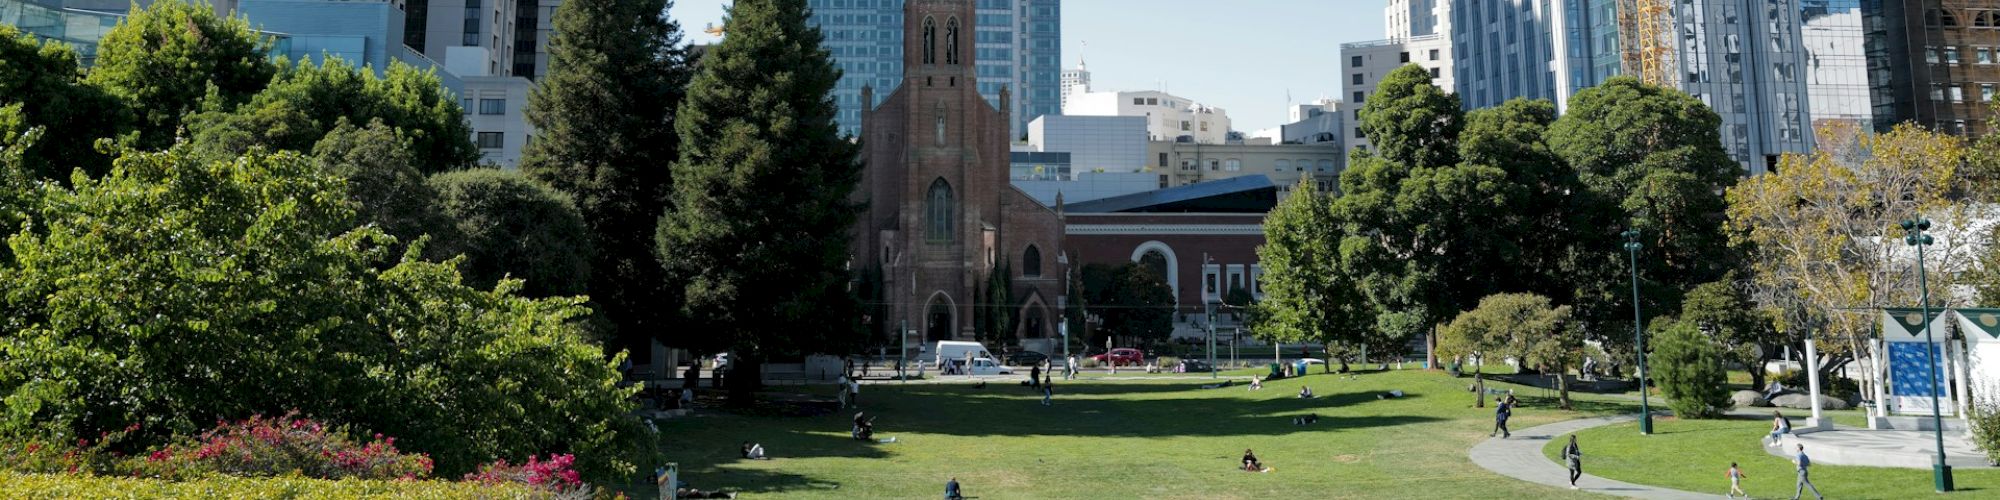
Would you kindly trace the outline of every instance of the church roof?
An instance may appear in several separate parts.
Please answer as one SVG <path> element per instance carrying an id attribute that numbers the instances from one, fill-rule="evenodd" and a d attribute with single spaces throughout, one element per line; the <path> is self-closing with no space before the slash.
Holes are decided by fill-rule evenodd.
<path id="1" fill-rule="evenodd" d="M 1065 207 L 1066 212 L 1079 214 L 1096 213 L 1265 213 L 1275 207 L 1277 202 L 1277 186 L 1265 175 L 1247 175 L 1237 177 L 1125 195 L 1073 204 Z"/>

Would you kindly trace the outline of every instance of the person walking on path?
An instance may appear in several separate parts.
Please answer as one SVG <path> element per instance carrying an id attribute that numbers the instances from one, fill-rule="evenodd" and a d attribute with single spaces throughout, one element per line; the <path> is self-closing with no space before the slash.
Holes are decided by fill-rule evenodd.
<path id="1" fill-rule="evenodd" d="M 1730 489 L 1724 498 L 1734 498 L 1739 495 L 1746 499 L 1751 497 L 1741 489 L 1740 481 L 1745 477 L 1736 463 L 1732 462 L 1727 472 L 1728 479 L 1730 480 Z"/>
<path id="2" fill-rule="evenodd" d="M 1066 373 L 1066 380 L 1073 380 L 1077 377 L 1079 369 L 1079 361 L 1077 355 L 1070 355 L 1067 360 L 1065 369 Z"/>
<path id="3" fill-rule="evenodd" d="M 857 408 L 859 407 L 859 384 L 857 380 L 849 379 L 846 384 L 846 388 L 848 396 L 847 399 L 851 404 Z"/>
<path id="4" fill-rule="evenodd" d="M 1489 433 L 1489 438 L 1498 433 L 1503 439 L 1510 437 L 1511 433 L 1507 427 L 1507 423 L 1508 419 L 1511 415 L 1511 405 L 1509 400 L 1503 399 L 1496 403 L 1495 420 L 1495 427 L 1493 431 Z"/>
<path id="5" fill-rule="evenodd" d="M 1809 487 L 1817 499 L 1824 500 L 1824 498 L 1810 480 L 1809 475 L 1810 459 L 1804 451 L 1802 443 L 1797 448 L 1797 454 L 1793 460 L 1796 466 L 1797 474 L 1797 486 L 1793 500 L 1798 500 Z"/>
<path id="6" fill-rule="evenodd" d="M 1569 482 L 1570 486 L 1573 490 L 1578 489 L 1577 481 L 1582 474 L 1581 467 L 1581 454 L 1576 435 L 1572 434 L 1567 445 L 1562 449 L 1562 457 L 1569 472 Z"/>
<path id="7" fill-rule="evenodd" d="M 1042 406 L 1051 406 L 1053 385 L 1052 381 L 1052 377 L 1051 377 L 1042 381 L 1041 386 L 1044 397 L 1042 401 Z"/>
<path id="8" fill-rule="evenodd" d="M 850 398 L 848 397 L 849 387 L 851 381 L 844 373 L 836 382 L 837 401 L 838 399 L 841 409 L 847 409 L 850 403 Z"/>

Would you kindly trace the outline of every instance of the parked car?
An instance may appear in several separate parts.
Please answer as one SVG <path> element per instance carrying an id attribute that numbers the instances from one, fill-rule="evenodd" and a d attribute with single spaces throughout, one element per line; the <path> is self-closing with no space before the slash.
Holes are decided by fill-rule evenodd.
<path id="1" fill-rule="evenodd" d="M 1050 359 L 1048 355 L 1034 351 L 1019 351 L 1009 354 L 1006 358 L 1006 364 L 1014 366 L 1031 366 L 1040 364 Z"/>
<path id="2" fill-rule="evenodd" d="M 990 358 L 975 358 L 969 366 L 963 367 L 962 373 L 968 375 L 1010 375 L 1013 373 L 1011 369 L 1002 365 Z"/>
<path id="3" fill-rule="evenodd" d="M 1118 365 L 1139 365 L 1144 363 L 1144 356 L 1142 352 L 1136 349 L 1130 348 L 1116 348 L 1106 353 L 1093 356 L 1090 358 L 1101 363 L 1114 363 Z"/>
<path id="4" fill-rule="evenodd" d="M 1176 372 L 1185 373 L 1200 373 L 1213 371 L 1212 367 L 1206 362 L 1202 360 L 1192 359 L 1182 359 Z"/>

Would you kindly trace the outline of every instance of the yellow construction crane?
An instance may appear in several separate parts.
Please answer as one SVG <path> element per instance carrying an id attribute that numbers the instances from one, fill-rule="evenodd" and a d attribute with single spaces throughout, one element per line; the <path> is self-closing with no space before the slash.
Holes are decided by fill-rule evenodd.
<path id="1" fill-rule="evenodd" d="M 1667 87 L 1678 87 L 1678 70 L 1675 60 L 1671 5 L 1671 0 L 1620 0 L 1618 20 L 1622 55 L 1621 64 L 1624 73 L 1635 76 L 1646 82 Z"/>
<path id="2" fill-rule="evenodd" d="M 725 31 L 726 31 L 724 27 L 715 25 L 714 23 L 708 23 L 703 30 L 707 34 L 719 37 L 724 35 Z"/>

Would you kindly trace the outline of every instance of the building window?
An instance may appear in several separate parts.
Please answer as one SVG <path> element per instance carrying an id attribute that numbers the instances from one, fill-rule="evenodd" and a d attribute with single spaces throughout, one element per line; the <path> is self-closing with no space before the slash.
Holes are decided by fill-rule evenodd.
<path id="1" fill-rule="evenodd" d="M 476 139 L 478 147 L 482 149 L 499 149 L 504 147 L 504 134 L 501 132 L 478 132 Z"/>
<path id="2" fill-rule="evenodd" d="M 1980 83 L 1981 95 L 1981 101 L 1990 102 L 1992 101 L 1996 91 L 1996 85 L 1991 83 Z"/>
<path id="3" fill-rule="evenodd" d="M 1351 84 L 1356 85 L 1363 85 L 1363 74 L 1357 73 L 1351 75 Z"/>
<path id="4" fill-rule="evenodd" d="M 1401 52 L 1399 55 L 1399 63 L 1410 63 L 1410 56 L 1409 52 Z"/>
<path id="5" fill-rule="evenodd" d="M 1135 97 L 1133 100 L 1133 105 L 1137 106 L 1138 105 L 1144 105 L 1145 103 L 1144 98 Z"/>
<path id="6" fill-rule="evenodd" d="M 1328 172 L 1334 170 L 1334 160 L 1322 159 L 1317 162 L 1316 170 L 1319 172 Z"/>
<path id="7" fill-rule="evenodd" d="M 1279 159 L 1274 162 L 1274 172 L 1281 172 L 1291 169 L 1291 160 Z"/>
<path id="8" fill-rule="evenodd" d="M 1158 106 L 1159 102 L 1157 98 L 1146 98 L 1146 105 Z"/>
<path id="9" fill-rule="evenodd" d="M 1361 139 L 1365 138 L 1365 135 L 1362 129 L 1358 127 L 1354 129 L 1354 138 Z"/>
<path id="10" fill-rule="evenodd" d="M 1428 52 L 1428 56 L 1429 60 L 1434 61 L 1438 61 L 1440 58 L 1440 51 L 1437 49 L 1430 49 Z"/>
<path id="11" fill-rule="evenodd" d="M 505 99 L 479 99 L 479 114 L 484 115 L 500 115 L 504 114 L 505 104 Z"/>
<path id="12" fill-rule="evenodd" d="M 1429 71 L 1430 75 L 1433 79 L 1440 78 L 1441 74 L 1441 70 L 1438 68 L 1430 68 Z"/>
<path id="13" fill-rule="evenodd" d="M 927 64 L 935 64 L 935 50 L 936 28 L 934 18 L 926 17 L 922 24 L 922 43 L 923 47 L 922 58 L 922 63 Z"/>
<path id="14" fill-rule="evenodd" d="M 1180 121 L 1180 131 L 1190 131 L 1191 127 L 1191 123 L 1188 121 Z"/>
<path id="15" fill-rule="evenodd" d="M 1226 171 L 1236 172 L 1241 170 L 1241 160 L 1232 158 L 1225 161 L 1225 167 Z"/>
<path id="16" fill-rule="evenodd" d="M 1168 153 L 1162 152 L 1158 153 L 1157 166 L 1163 168 L 1168 166 Z"/>
<path id="17" fill-rule="evenodd" d="M 1364 102 L 1365 93 L 1361 91 L 1354 91 L 1352 94 L 1351 104 L 1363 104 Z"/>
<path id="18" fill-rule="evenodd" d="M 1029 245 L 1024 252 L 1022 263 L 1022 275 L 1029 277 L 1037 277 L 1041 276 L 1041 255 L 1039 249 L 1033 245 Z"/>
<path id="19" fill-rule="evenodd" d="M 1350 67 L 1361 67 L 1363 64 L 1363 56 L 1350 56 Z"/>
<path id="20" fill-rule="evenodd" d="M 1958 49 L 1955 45 L 1951 47 L 1945 47 L 1943 50 L 1945 62 L 1951 64 L 1955 64 L 1960 62 L 1959 53 Z"/>
<path id="21" fill-rule="evenodd" d="M 1220 165 L 1220 161 L 1215 159 L 1209 159 L 1208 162 L 1208 167 L 1210 171 L 1215 171 L 1219 170 Z"/>
<path id="22" fill-rule="evenodd" d="M 946 64 L 954 65 L 959 64 L 959 52 L 958 48 L 959 30 L 959 20 L 955 17 L 948 19 L 945 38 L 945 54 Z"/>
<path id="23" fill-rule="evenodd" d="M 925 211 L 928 221 L 927 240 L 932 243 L 949 243 L 953 241 L 954 209 L 954 202 L 952 190 L 944 179 L 940 178 L 934 181 L 930 187 L 926 201 Z"/>
<path id="24" fill-rule="evenodd" d="M 1985 47 L 1980 47 L 1975 50 L 1977 64 L 1993 64 L 1993 53 L 1992 49 Z"/>

